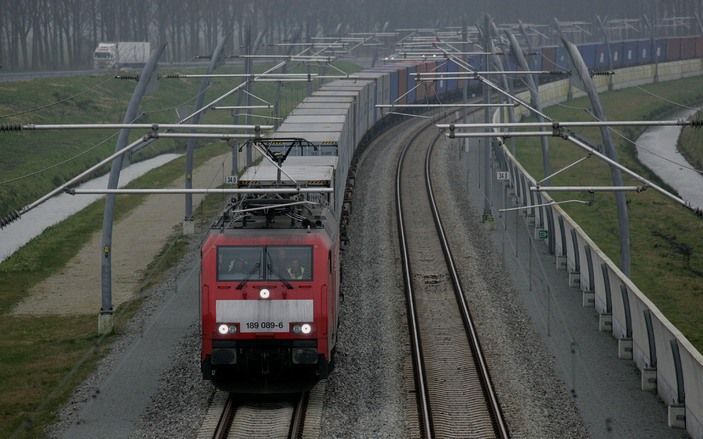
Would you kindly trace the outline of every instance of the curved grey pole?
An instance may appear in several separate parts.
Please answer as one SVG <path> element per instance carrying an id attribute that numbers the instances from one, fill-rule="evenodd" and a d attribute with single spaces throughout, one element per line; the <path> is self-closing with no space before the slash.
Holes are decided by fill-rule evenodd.
<path id="1" fill-rule="evenodd" d="M 504 73 L 500 75 L 503 82 L 503 87 L 507 92 L 512 93 L 513 89 L 511 82 L 506 74 Z M 494 53 L 492 56 L 493 62 L 497 69 L 502 72 L 505 71 L 503 62 L 500 56 Z M 512 123 L 516 122 L 514 105 L 507 108 L 508 116 L 508 121 Z M 499 33 L 498 29 L 494 21 L 491 21 L 492 33 L 498 37 Z M 511 149 L 514 155 L 516 150 L 516 139 L 510 139 Z M 503 121 L 504 110 L 500 109 L 501 121 Z M 505 97 L 502 98 L 503 102 L 508 104 L 509 100 Z"/>
<path id="2" fill-rule="evenodd" d="M 103 222 L 101 269 L 101 306 L 98 323 L 98 331 L 100 335 L 112 332 L 113 328 L 112 316 L 113 310 L 112 301 L 111 276 L 112 234 L 113 228 L 115 195 L 106 195 Z M 140 104 L 155 71 L 159 60 L 167 44 L 163 44 L 155 51 L 151 55 L 139 77 L 139 81 L 131 98 L 123 120 L 125 124 L 133 122 L 137 116 Z M 123 155 L 119 155 L 112 162 L 108 183 L 108 189 L 117 189 L 121 170 L 124 162 Z M 117 151 L 122 150 L 128 144 L 130 129 L 122 129 L 119 134 L 115 149 Z"/>
<path id="3" fill-rule="evenodd" d="M 570 56 L 578 74 L 584 85 L 585 90 L 590 100 L 595 116 L 602 121 L 606 121 L 607 117 L 600 101 L 597 90 L 593 82 L 587 67 L 577 47 L 562 36 L 562 41 Z M 621 192 L 615 192 L 615 197 L 618 213 L 618 217 L 620 241 L 620 267 L 624 274 L 629 276 L 631 263 L 630 246 L 629 216 L 627 207 L 625 194 Z M 605 154 L 613 161 L 618 161 L 617 154 L 612 141 L 608 127 L 600 127 L 602 139 L 605 147 Z M 612 165 L 610 165 L 611 171 L 613 186 L 624 186 L 622 175 L 619 169 Z"/>
<path id="4" fill-rule="evenodd" d="M 490 186 L 490 162 L 491 144 L 492 140 L 487 138 L 484 145 L 482 161 L 483 173 L 484 206 L 483 213 L 483 222 L 492 221 Z M 484 17 L 484 25 L 482 29 L 484 41 L 484 49 L 486 53 L 484 61 L 485 65 L 484 67 L 486 71 L 490 71 L 490 55 L 494 50 L 492 36 L 492 19 L 487 13 Z M 488 104 L 492 103 L 492 97 L 491 88 L 484 81 L 483 93 L 484 103 Z M 487 105 L 484 111 L 485 123 L 491 123 L 491 110 Z M 490 132 L 490 129 L 485 130 Z"/>
<path id="5" fill-rule="evenodd" d="M 192 176 L 194 161 L 194 151 L 197 146 L 197 138 L 189 138 L 187 144 L 186 160 L 185 179 L 185 189 L 192 189 Z M 219 41 L 212 54 L 210 63 L 207 70 L 208 75 L 212 74 L 216 68 L 220 60 L 225 42 L 229 39 L 229 34 Z M 199 110 L 204 106 L 205 93 L 210 84 L 211 78 L 204 78 L 201 82 L 194 110 Z M 185 194 L 185 213 L 184 222 L 192 221 L 192 194 Z M 198 112 L 193 118 L 190 123 L 195 124 L 199 124 L 204 113 Z"/>
<path id="6" fill-rule="evenodd" d="M 522 70 L 530 70 L 530 67 L 519 43 L 516 37 L 509 31 L 504 31 L 511 43 L 511 49 L 514 57 Z M 538 86 L 533 75 L 529 74 L 527 76 L 527 86 L 529 90 L 531 98 L 531 105 L 542 113 L 542 109 Z M 542 160 L 543 166 L 543 176 L 547 176 L 551 174 L 551 168 L 549 158 L 549 142 L 547 137 L 541 137 Z M 543 122 L 546 120 L 539 114 L 537 114 L 538 121 Z M 527 40 L 527 35 L 523 25 L 521 23 L 521 27 L 524 36 Z"/>

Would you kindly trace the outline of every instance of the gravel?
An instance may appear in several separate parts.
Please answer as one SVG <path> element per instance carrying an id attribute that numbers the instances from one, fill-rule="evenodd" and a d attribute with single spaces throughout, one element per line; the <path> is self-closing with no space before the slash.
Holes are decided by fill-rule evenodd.
<path id="1" fill-rule="evenodd" d="M 174 355 L 172 367 L 163 373 L 159 381 L 159 388 L 138 424 L 135 432 L 129 436 L 135 438 L 147 438 L 162 437 L 166 438 L 181 437 L 196 437 L 215 392 L 213 387 L 208 383 L 203 381 L 199 363 L 200 355 L 199 323 L 191 326 L 188 336 L 180 343 Z"/>
<path id="2" fill-rule="evenodd" d="M 340 327 L 337 345 L 336 367 L 328 380 L 321 428 L 321 437 L 407 437 L 407 392 L 414 387 L 407 379 L 404 366 L 409 353 L 402 276 L 399 258 L 394 210 L 394 180 L 396 160 L 399 150 L 393 143 L 393 137 L 402 134 L 401 127 L 395 127 L 377 139 L 362 156 L 358 168 L 353 196 L 349 246 L 345 249 L 342 261 L 342 291 L 344 295 L 340 313 Z"/>

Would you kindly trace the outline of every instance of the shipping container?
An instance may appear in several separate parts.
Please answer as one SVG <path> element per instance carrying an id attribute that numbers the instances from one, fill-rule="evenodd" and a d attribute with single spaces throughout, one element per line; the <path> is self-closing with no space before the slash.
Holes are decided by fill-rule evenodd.
<path id="1" fill-rule="evenodd" d="M 580 46 L 579 47 L 579 51 L 584 61 L 589 68 L 589 69 L 595 70 L 597 65 L 596 60 L 596 54 L 597 44 L 585 44 Z"/>
<path id="2" fill-rule="evenodd" d="M 479 71 L 485 70 L 484 68 L 484 64 L 485 56 L 479 55 L 470 55 L 468 59 L 469 64 L 476 70 Z"/>
<path id="3" fill-rule="evenodd" d="M 403 104 L 407 103 L 407 97 L 408 85 L 407 78 L 408 80 L 407 71 L 407 67 L 402 67 L 404 68 L 399 69 L 398 76 L 398 94 L 399 100 L 395 103 Z"/>
<path id="4" fill-rule="evenodd" d="M 696 40 L 696 58 L 703 58 L 703 37 L 698 37 Z"/>
<path id="5" fill-rule="evenodd" d="M 571 70 L 572 61 L 568 52 L 565 47 L 557 47 L 557 70 L 564 70 L 562 71 Z"/>
<path id="6" fill-rule="evenodd" d="M 557 62 L 557 47 L 543 47 L 542 50 L 543 62 L 543 66 L 544 70 L 554 71 L 559 69 Z"/>
<path id="7" fill-rule="evenodd" d="M 521 70 L 515 59 L 509 46 L 506 46 L 502 51 L 504 54 L 500 56 L 500 58 L 503 64 L 504 70 L 513 71 L 517 70 Z"/>
<path id="8" fill-rule="evenodd" d="M 449 87 L 449 80 L 444 80 L 437 82 L 435 87 L 440 95 L 446 94 Z M 435 63 L 437 64 L 434 71 L 442 73 L 446 76 L 447 73 L 449 73 L 449 61 L 444 61 Z"/>
<path id="9" fill-rule="evenodd" d="M 425 98 L 433 102 L 437 95 L 437 91 L 439 87 L 439 82 L 432 81 L 425 83 Z M 435 72 L 439 71 L 436 62 L 433 61 L 425 64 L 425 72 Z"/>
<path id="10" fill-rule="evenodd" d="M 623 42 L 611 42 L 610 44 L 612 60 L 612 65 L 614 69 L 618 69 L 624 67 L 625 65 L 624 46 Z"/>
<path id="11" fill-rule="evenodd" d="M 654 61 L 661 62 L 665 62 L 668 60 L 667 47 L 667 43 L 666 39 L 659 39 L 655 41 L 656 52 L 652 56 L 656 57 L 651 60 Z"/>
<path id="12" fill-rule="evenodd" d="M 390 79 L 390 103 L 395 103 L 399 96 L 399 73 L 396 71 L 391 72 Z"/>
<path id="13" fill-rule="evenodd" d="M 623 63 L 622 65 L 627 67 L 635 65 L 638 63 L 638 40 L 630 40 L 622 43 L 623 50 L 622 48 Z"/>
<path id="14" fill-rule="evenodd" d="M 416 80 L 416 76 L 412 74 L 417 73 L 417 66 L 409 66 L 406 70 L 407 86 L 408 94 L 406 97 L 406 103 L 413 103 L 417 101 L 417 96 L 418 84 L 419 84 Z"/>
<path id="15" fill-rule="evenodd" d="M 595 65 L 595 70 L 601 71 L 605 71 L 610 68 L 608 56 L 607 46 L 604 44 L 599 44 L 596 46 Z"/>
<path id="16" fill-rule="evenodd" d="M 410 76 L 410 80 L 413 82 L 410 82 L 411 86 L 417 85 L 418 87 L 414 93 L 414 98 L 415 98 L 412 102 L 425 102 L 426 93 L 425 92 L 429 83 L 430 82 L 424 81 L 418 81 L 418 76 Z M 418 74 L 426 72 L 426 64 L 422 63 L 417 65 L 414 72 Z"/>
<path id="17" fill-rule="evenodd" d="M 681 39 L 681 59 L 692 59 L 696 58 L 696 43 L 697 37 L 686 37 Z"/>
<path id="18" fill-rule="evenodd" d="M 540 49 L 536 49 L 535 52 L 527 52 L 525 56 L 529 67 L 533 70 L 544 70 L 543 65 L 543 60 L 542 53 Z M 522 49 L 525 50 L 527 49 Z"/>
<path id="19" fill-rule="evenodd" d="M 637 65 L 649 64 L 653 61 L 652 54 L 655 50 L 651 38 L 646 40 L 638 40 L 637 53 Z"/>
<path id="20" fill-rule="evenodd" d="M 445 84 L 439 84 L 439 87 L 437 89 L 440 93 L 453 92 L 457 90 L 459 81 L 455 79 L 449 80 L 444 88 L 442 86 Z M 448 62 L 446 65 L 446 70 L 451 74 L 457 74 L 460 70 L 456 63 L 452 62 Z"/>
<path id="21" fill-rule="evenodd" d="M 681 39 L 677 37 L 678 38 L 670 38 L 666 39 L 666 61 L 670 62 L 673 61 L 677 61 L 681 59 Z"/>

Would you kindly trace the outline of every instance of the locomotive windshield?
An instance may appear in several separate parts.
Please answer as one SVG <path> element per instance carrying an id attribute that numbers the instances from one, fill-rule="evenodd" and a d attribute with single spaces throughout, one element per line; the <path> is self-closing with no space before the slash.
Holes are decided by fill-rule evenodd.
<path id="1" fill-rule="evenodd" d="M 241 280 L 259 280 L 263 279 L 263 247 L 218 247 L 218 280 L 222 281 Z"/>
<path id="2" fill-rule="evenodd" d="M 312 280 L 312 246 L 272 246 L 268 247 L 220 246 L 218 252 L 217 277 L 218 281 L 257 280 L 299 280 L 308 281 Z"/>
<path id="3" fill-rule="evenodd" d="M 280 279 L 291 280 L 312 280 L 312 247 L 303 246 L 295 247 L 289 246 L 282 246 L 278 247 L 266 247 L 267 256 L 266 277 L 272 280 Z"/>

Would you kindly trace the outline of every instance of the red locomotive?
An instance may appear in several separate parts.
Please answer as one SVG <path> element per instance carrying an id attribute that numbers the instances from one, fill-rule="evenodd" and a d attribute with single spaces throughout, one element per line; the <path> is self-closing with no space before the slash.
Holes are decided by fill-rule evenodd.
<path id="1" fill-rule="evenodd" d="M 270 391 L 306 385 L 326 376 L 330 370 L 336 337 L 339 282 L 339 244 L 337 223 L 330 211 L 331 193 L 316 193 L 317 188 L 332 188 L 336 157 L 292 157 L 280 169 L 266 161 L 247 170 L 239 183 L 240 188 L 270 189 L 269 194 L 247 195 L 232 202 L 223 215 L 213 226 L 201 249 L 201 293 L 202 337 L 201 366 L 204 378 L 225 389 L 251 392 Z M 287 187 L 302 187 L 308 192 L 291 195 L 274 192 Z M 295 185 L 281 177 L 281 170 L 295 179 Z"/>

